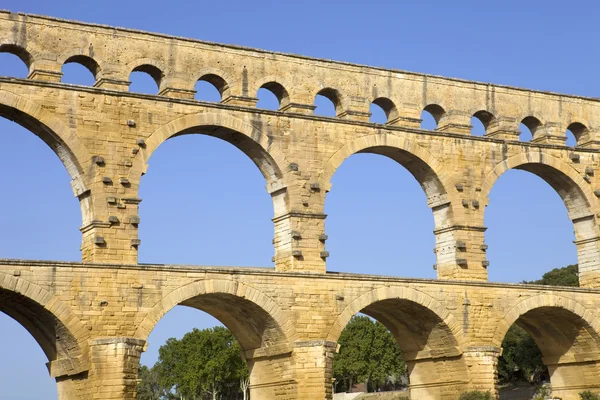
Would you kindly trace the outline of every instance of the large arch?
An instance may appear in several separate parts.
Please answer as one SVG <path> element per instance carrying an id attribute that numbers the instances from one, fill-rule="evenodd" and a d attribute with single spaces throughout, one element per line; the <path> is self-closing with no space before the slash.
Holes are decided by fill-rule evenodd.
<path id="1" fill-rule="evenodd" d="M 321 175 L 321 182 L 328 191 L 331 186 L 331 179 L 343 161 L 355 153 L 371 153 L 384 155 L 396 161 L 409 170 L 423 188 L 427 196 L 429 207 L 435 207 L 448 202 L 448 192 L 445 186 L 446 173 L 443 169 L 441 163 L 430 153 L 418 144 L 407 139 L 388 133 L 364 136 L 346 144 L 329 158 Z"/>
<path id="2" fill-rule="evenodd" d="M 453 279 L 457 275 L 456 259 L 461 257 L 455 254 L 457 248 L 450 246 L 451 251 L 441 251 L 441 246 L 448 247 L 447 244 L 458 240 L 454 229 L 457 224 L 455 219 L 460 217 L 463 211 L 455 209 L 460 202 L 455 201 L 456 191 L 448 191 L 448 183 L 452 171 L 443 168 L 441 162 L 428 151 L 413 141 L 397 135 L 380 133 L 361 137 L 346 144 L 330 157 L 325 166 L 319 180 L 322 187 L 328 192 L 331 188 L 331 180 L 334 174 L 343 162 L 353 154 L 366 153 L 382 155 L 393 160 L 410 172 L 420 185 L 427 197 L 427 204 L 432 211 L 436 244 L 437 276 L 442 279 L 446 278 Z M 474 266 L 473 271 L 477 271 Z"/>
<path id="3" fill-rule="evenodd" d="M 328 340 L 336 342 L 345 327 L 353 316 L 360 312 L 374 318 L 386 326 L 395 337 L 402 351 L 404 360 L 407 364 L 409 373 L 411 397 L 421 399 L 435 399 L 442 398 L 442 393 L 458 395 L 468 384 L 466 364 L 462 356 L 464 335 L 457 320 L 441 303 L 424 292 L 408 287 L 393 287 L 387 286 L 374 289 L 359 296 L 351 301 L 339 315 L 328 333 Z"/>
<path id="4" fill-rule="evenodd" d="M 268 134 L 255 127 L 247 122 L 223 112 L 204 112 L 184 116 L 167 123 L 152 133 L 148 139 L 142 157 L 145 164 L 152 154 L 163 142 L 172 137 L 191 133 L 203 134 L 222 139 L 234 145 L 248 156 L 260 170 L 267 182 L 267 190 L 271 193 L 284 190 L 282 166 L 288 165 L 284 156 L 279 148 L 271 143 Z"/>
<path id="5" fill-rule="evenodd" d="M 0 89 L 0 116 L 15 122 L 27 129 L 42 139 L 59 157 L 72 179 L 71 184 L 75 196 L 79 196 L 88 190 L 84 178 L 85 174 L 81 164 L 90 159 L 89 153 L 82 142 L 73 131 L 50 113 L 37 104 L 10 92 Z M 84 223 L 90 219 L 88 213 L 90 209 L 89 205 L 82 203 L 82 219 Z"/>
<path id="6" fill-rule="evenodd" d="M 482 187 L 483 200 L 486 206 L 489 202 L 489 195 L 498 178 L 511 169 L 523 170 L 534 174 L 546 181 L 558 194 L 564 202 L 569 217 L 573 223 L 578 254 L 578 258 L 581 286 L 597 286 L 600 279 L 600 249 L 597 244 L 598 232 L 595 220 L 595 213 L 597 209 L 597 201 L 591 188 L 585 181 L 582 175 L 570 165 L 557 158 L 538 152 L 528 152 L 513 156 L 499 163 L 495 167 L 485 178 Z"/>
<path id="7" fill-rule="evenodd" d="M 600 320 L 594 311 L 586 308 L 580 303 L 570 298 L 551 293 L 532 296 L 523 300 L 511 308 L 498 323 L 492 339 L 494 344 L 500 346 L 510 327 L 515 323 L 525 330 L 532 338 L 542 353 L 544 364 L 548 367 L 554 396 L 569 400 L 579 398 L 578 393 L 585 390 L 599 391 L 600 385 L 597 379 L 600 373 Z"/>
<path id="8" fill-rule="evenodd" d="M 89 368 L 88 361 L 88 348 L 89 330 L 71 310 L 69 306 L 42 287 L 19 277 L 0 272 L 0 311 L 17 321 L 32 335 L 44 352 L 49 362 L 48 367 L 51 376 L 58 379 L 85 374 Z M 69 388 L 63 388 L 63 390 L 76 390 L 73 387 Z"/>
<path id="9" fill-rule="evenodd" d="M 174 290 L 153 306 L 136 330 L 135 336 L 146 341 L 157 322 L 170 310 L 178 305 L 195 308 L 206 312 L 219 320 L 229 329 L 239 342 L 250 372 L 250 392 L 253 397 L 263 399 L 275 399 L 278 388 L 291 384 L 289 378 L 293 374 L 292 365 L 292 341 L 296 336 L 293 323 L 275 301 L 259 290 L 235 280 L 209 279 L 193 282 Z"/>

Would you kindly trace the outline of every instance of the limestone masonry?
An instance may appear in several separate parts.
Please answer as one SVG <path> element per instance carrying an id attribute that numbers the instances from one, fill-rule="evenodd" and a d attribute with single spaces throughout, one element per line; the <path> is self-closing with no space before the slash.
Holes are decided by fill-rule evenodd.
<path id="1" fill-rule="evenodd" d="M 332 362 L 340 333 L 353 314 L 361 311 L 385 323 L 398 340 L 409 366 L 412 400 L 457 399 L 460 392 L 474 389 L 495 391 L 496 367 L 504 335 L 515 321 L 533 336 L 550 371 L 555 396 L 573 400 L 581 390 L 600 391 L 600 246 L 599 226 L 600 166 L 600 100 L 350 64 L 57 19 L 2 11 L 0 15 L 0 51 L 16 54 L 30 67 L 27 79 L 0 77 L 0 115 L 23 125 L 44 140 L 60 158 L 71 176 L 73 192 L 81 200 L 82 264 L 0 259 L 0 310 L 17 320 L 33 335 L 48 357 L 50 374 L 57 379 L 60 400 L 136 399 L 138 359 L 155 324 L 173 307 L 181 304 L 204 310 L 222 321 L 238 338 L 251 370 L 251 399 L 331 399 Z M 274 205 L 274 269 L 138 265 L 139 183 L 152 153 L 169 137 L 196 132 L 223 139 L 242 150 L 262 172 Z M 435 220 L 437 281 L 328 273 L 324 203 L 332 175 L 346 158 L 358 152 L 383 154 L 397 161 L 412 173 L 425 192 Z M 488 196 L 497 178 L 510 169 L 528 170 L 548 182 L 563 199 L 575 231 L 582 288 L 558 288 L 488 283 L 484 218 Z M 94 87 L 61 84 L 61 67 L 69 62 L 81 63 L 96 76 Z M 159 87 L 158 95 L 130 94 L 128 78 L 132 70 L 150 73 Z M 213 83 L 223 96 L 220 103 L 196 102 L 193 89 L 198 79 Z M 280 101 L 279 111 L 258 110 L 256 95 L 259 88 L 271 90 Z M 335 103 L 336 118 L 314 116 L 314 98 L 319 93 Z M 369 123 L 371 102 L 381 106 L 389 117 L 386 124 Z M 419 129 L 423 109 L 434 115 L 438 127 L 432 131 Z M 470 117 L 479 117 L 487 130 L 483 137 L 470 136 Z M 531 142 L 518 141 L 521 121 L 534 133 Z M 567 128 L 577 137 L 576 148 L 565 146 Z"/>

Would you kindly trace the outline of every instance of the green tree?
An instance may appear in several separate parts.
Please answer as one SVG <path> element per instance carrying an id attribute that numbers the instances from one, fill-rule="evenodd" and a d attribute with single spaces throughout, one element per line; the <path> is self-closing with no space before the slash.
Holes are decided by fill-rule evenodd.
<path id="1" fill-rule="evenodd" d="M 534 284 L 554 286 L 566 286 L 577 287 L 579 286 L 578 273 L 578 265 L 577 264 L 571 265 L 561 268 L 556 268 L 544 274 L 541 279 L 529 282 L 525 281 L 522 283 L 530 284 Z"/>
<path id="2" fill-rule="evenodd" d="M 139 367 L 139 371 L 140 383 L 138 389 L 138 400 L 162 400 L 169 399 L 168 391 L 159 384 L 159 371 L 160 366 L 158 364 L 151 368 L 143 365 Z"/>
<path id="3" fill-rule="evenodd" d="M 397 379 L 407 371 L 402 357 L 400 349 L 395 339 L 389 331 L 380 323 L 372 320 L 366 316 L 354 316 L 343 331 L 338 341 L 340 349 L 334 360 L 333 373 L 337 382 L 342 384 L 339 388 L 350 389 L 358 382 L 364 382 L 368 390 L 375 390 L 382 386 L 391 378 Z"/>
<path id="4" fill-rule="evenodd" d="M 171 337 L 159 350 L 159 360 L 155 366 L 158 370 L 160 386 L 167 388 L 179 398 L 190 400 L 197 400 L 202 399 L 208 394 L 213 400 L 233 397 L 239 393 L 240 380 L 248 377 L 248 370 L 245 362 L 242 358 L 239 345 L 230 331 L 222 327 L 216 327 L 202 330 L 195 329 L 187 334 L 180 340 Z"/>

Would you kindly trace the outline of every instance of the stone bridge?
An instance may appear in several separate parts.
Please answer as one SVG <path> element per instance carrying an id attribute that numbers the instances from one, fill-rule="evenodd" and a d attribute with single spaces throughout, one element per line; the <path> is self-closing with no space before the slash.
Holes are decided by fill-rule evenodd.
<path id="1" fill-rule="evenodd" d="M 16 54 L 30 68 L 27 80 L 0 76 L 0 115 L 16 122 L 42 138 L 56 153 L 71 176 L 74 195 L 81 201 L 82 263 L 0 260 L 0 310 L 17 320 L 33 335 L 48 357 L 50 374 L 57 380 L 60 400 L 135 399 L 139 358 L 150 332 L 163 315 L 177 304 L 197 308 L 215 316 L 232 331 L 240 343 L 251 370 L 252 399 L 331 399 L 332 362 L 340 333 L 353 314 L 364 312 L 385 324 L 396 337 L 408 363 L 412 399 L 456 399 L 466 389 L 495 390 L 497 362 L 504 335 L 513 323 L 519 324 L 537 341 L 550 372 L 555 395 L 574 400 L 580 390 L 600 390 L 600 274 L 599 197 L 600 101 L 593 99 L 370 67 L 37 16 L 0 12 L 0 51 Z M 191 133 L 210 135 L 231 143 L 251 158 L 264 176 L 274 209 L 274 269 L 149 265 L 137 264 L 139 185 L 150 155 L 168 138 Z M 346 158 L 356 153 L 377 153 L 391 158 L 409 170 L 422 187 L 434 216 L 438 280 L 426 280 L 328 273 L 324 203 L 332 175 Z M 548 182 L 562 198 L 575 230 L 581 289 L 488 283 L 484 218 L 489 192 L 500 175 L 511 169 L 527 170 Z M 82 63 L 97 79 L 93 88 L 60 83 L 64 63 Z M 150 73 L 159 87 L 158 95 L 131 94 L 128 79 L 132 70 Z M 223 96 L 219 104 L 194 100 L 194 87 L 199 79 L 213 84 Z M 270 90 L 281 102 L 277 111 L 256 108 L 258 88 Z M 315 95 L 323 95 L 335 103 L 336 117 L 313 115 Z M 387 124 L 369 123 L 370 104 L 377 104 L 387 113 Z M 420 129 L 421 111 L 431 112 L 437 123 L 435 130 Z M 483 136 L 471 136 L 471 117 L 479 118 L 487 130 Z M 524 123 L 533 134 L 530 142 L 519 141 L 519 124 Z M 567 129 L 577 138 L 576 147 L 565 146 Z"/>

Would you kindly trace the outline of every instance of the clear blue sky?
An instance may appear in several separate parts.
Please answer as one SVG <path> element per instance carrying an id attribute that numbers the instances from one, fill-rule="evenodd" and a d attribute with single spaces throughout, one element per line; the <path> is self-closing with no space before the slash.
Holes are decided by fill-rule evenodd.
<path id="1" fill-rule="evenodd" d="M 338 60 L 596 97 L 600 95 L 598 40 L 600 6 L 591 1 L 438 1 L 416 2 L 384 1 L 200 1 L 174 2 L 142 1 L 2 0 L 0 8 L 132 28 Z M 232 146 L 217 139 L 196 135 L 176 138 L 163 144 L 150 160 L 150 167 L 141 184 L 140 262 L 224 265 L 271 266 L 272 206 L 261 174 L 245 155 Z M 333 178 L 333 186 L 326 203 L 329 260 L 328 270 L 433 278 L 434 253 L 433 219 L 419 185 L 404 168 L 385 158 L 371 155 L 355 155 L 344 162 Z M 57 157 L 39 138 L 15 124 L 0 118 L 0 166 L 5 190 L 0 198 L 0 257 L 80 261 L 80 211 L 69 185 L 69 177 Z M 544 181 L 525 172 L 509 171 L 494 186 L 486 217 L 490 281 L 513 282 L 536 279 L 548 270 L 576 262 L 573 229 L 561 200 Z M 44 353 L 23 328 L 0 313 L 0 398 L 10 400 L 56 399 L 56 388 L 46 371 Z M 156 359 L 158 346 L 171 336 L 179 337 L 194 327 L 205 328 L 219 322 L 197 310 L 175 309 L 158 324 L 142 362 L 152 365 Z M 0 54 L 0 75 L 20 76 L 27 73 L 12 56 Z M 89 84 L 92 78 L 72 64 L 64 68 L 66 82 Z M 135 73 L 131 90 L 153 92 L 152 83 Z M 199 87 L 199 99 L 214 99 L 208 88 Z M 268 107 L 274 103 L 261 96 L 261 105 Z M 321 114 L 327 105 L 318 102 Z"/>

